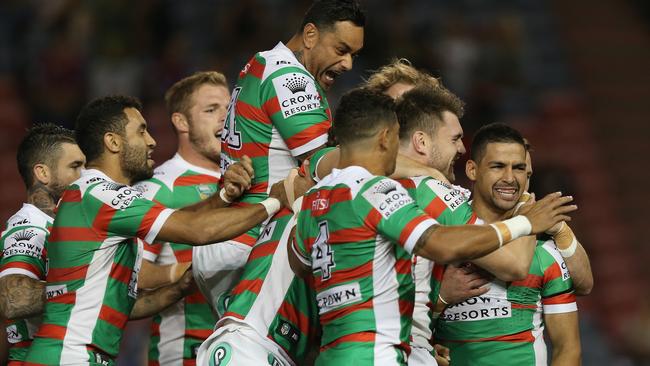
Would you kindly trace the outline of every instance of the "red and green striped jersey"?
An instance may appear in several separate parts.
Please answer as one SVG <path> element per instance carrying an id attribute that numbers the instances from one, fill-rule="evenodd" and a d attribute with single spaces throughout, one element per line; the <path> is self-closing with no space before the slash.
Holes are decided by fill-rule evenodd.
<path id="1" fill-rule="evenodd" d="M 82 172 L 81 177 L 66 189 L 59 204 L 56 218 L 47 244 L 48 268 L 47 274 L 46 301 L 43 317 L 43 322 L 36 335 L 27 356 L 27 362 L 38 364 L 83 364 L 116 356 L 124 328 L 137 296 L 137 276 L 141 260 L 142 246 L 137 244 L 136 237 L 148 242 L 153 242 L 167 219 L 175 211 L 145 198 L 132 187 L 114 182 L 99 170 L 90 169 Z"/>
<path id="2" fill-rule="evenodd" d="M 207 301 L 198 288 L 195 292 L 153 317 L 149 350 L 149 365 L 195 365 L 196 353 L 201 343 L 211 334 L 216 320 Z M 177 209 L 199 202 L 218 192 L 218 181 L 221 173 L 192 165 L 178 154 L 155 169 L 153 178 L 136 184 L 134 188 L 140 190 L 145 198 L 155 201 L 167 207 Z M 162 242 L 151 244 L 145 242 L 143 257 L 147 260 L 163 265 L 181 262 L 190 262 L 192 258 L 192 246 L 185 244 Z"/>
<path id="3" fill-rule="evenodd" d="M 543 314 L 565 313 L 577 310 L 571 277 L 565 263 L 553 241 L 538 241 L 528 276 L 524 280 L 507 283 L 496 280 L 492 281 L 490 289 L 486 294 L 469 299 L 459 304 L 447 307 L 438 320 L 435 338 L 451 349 L 451 357 L 456 365 L 542 365 L 546 365 L 546 348 L 543 342 Z"/>
<path id="4" fill-rule="evenodd" d="M 314 150 L 327 142 L 327 133 L 331 124 L 331 115 L 325 93 L 312 76 L 284 44 L 280 43 L 271 50 L 257 53 L 245 66 L 241 72 L 231 98 L 222 135 L 221 156 L 222 173 L 232 163 L 238 161 L 244 154 L 252 158 L 255 175 L 251 187 L 244 195 L 240 201 L 256 203 L 268 197 L 268 192 L 272 184 L 285 178 L 291 169 L 297 166 L 296 157 Z"/>
<path id="5" fill-rule="evenodd" d="M 227 311 L 220 323 L 228 319 L 248 324 L 262 336 L 274 341 L 297 365 L 302 364 L 311 344 L 313 344 L 318 323 L 315 295 L 308 284 L 290 270 L 287 248 L 292 230 L 295 226 L 295 220 L 291 211 L 284 208 L 267 224 L 263 227 L 260 237 L 251 252 L 240 283 L 233 289 Z"/>
<path id="6" fill-rule="evenodd" d="M 22 275 L 37 280 L 45 280 L 46 255 L 45 244 L 49 235 L 49 231 L 54 219 L 33 205 L 25 203 L 20 210 L 8 220 L 0 240 L 0 278 L 9 275 Z M 7 340 L 10 346 L 9 353 L 9 361 L 24 361 L 33 337 L 41 323 L 41 316 L 32 318 L 24 320 L 8 321 L 6 328 Z"/>
<path id="7" fill-rule="evenodd" d="M 477 219 L 468 201 L 468 195 L 462 188 L 452 186 L 430 177 L 419 176 L 398 181 L 406 188 L 410 195 L 426 214 L 432 217 L 442 225 L 460 225 L 476 223 Z M 434 349 L 430 342 L 432 335 L 432 309 L 439 291 L 440 281 L 432 276 L 433 262 L 423 257 L 413 255 L 413 271 L 415 286 L 415 302 L 413 315 L 412 338 L 411 344 L 418 347 L 425 348 L 430 351 Z"/>
<path id="8" fill-rule="evenodd" d="M 363 365 L 382 364 L 389 358 L 392 364 L 405 364 L 409 346 L 414 296 L 414 287 L 411 268 L 411 253 L 420 236 L 436 221 L 423 213 L 400 183 L 385 177 L 374 176 L 362 167 L 353 166 L 340 170 L 336 169 L 321 181 L 305 195 L 298 219 L 294 249 L 302 261 L 313 268 L 314 283 L 322 331 L 320 363 L 342 362 L 351 358 Z"/>

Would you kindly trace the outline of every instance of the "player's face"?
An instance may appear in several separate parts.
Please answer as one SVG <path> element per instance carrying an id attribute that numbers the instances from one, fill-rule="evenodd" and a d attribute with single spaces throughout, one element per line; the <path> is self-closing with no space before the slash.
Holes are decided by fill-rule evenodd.
<path id="1" fill-rule="evenodd" d="M 56 161 L 56 165 L 53 171 L 53 176 L 50 184 L 52 194 L 58 199 L 68 185 L 69 185 L 80 177 L 81 171 L 85 164 L 85 157 L 79 148 L 77 144 L 71 143 L 63 143 L 60 147 L 60 153 Z"/>
<path id="2" fill-rule="evenodd" d="M 486 147 L 485 153 L 480 162 L 477 162 L 477 166 L 474 193 L 477 197 L 497 211 L 505 212 L 513 208 L 517 203 L 526 185 L 527 176 L 526 173 L 526 154 L 524 146 L 516 143 L 489 143 Z"/>
<path id="3" fill-rule="evenodd" d="M 463 131 L 458 118 L 455 114 L 445 110 L 442 114 L 442 122 L 436 129 L 435 135 L 432 140 L 432 148 L 428 155 L 429 163 L 428 165 L 440 171 L 451 182 L 455 182 L 455 175 L 454 171 L 455 163 L 466 151 L 462 139 L 463 135 Z"/>
<path id="4" fill-rule="evenodd" d="M 524 191 L 528 192 L 530 187 L 530 180 L 533 173 L 532 162 L 531 156 L 529 151 L 527 151 L 526 154 L 526 173 L 527 177 L 526 182 L 525 189 Z"/>
<path id="5" fill-rule="evenodd" d="M 148 132 L 146 122 L 138 110 L 134 108 L 126 108 L 124 111 L 128 119 L 128 122 L 125 128 L 125 139 L 123 148 L 121 152 L 122 168 L 126 177 L 130 179 L 131 183 L 151 178 L 153 174 L 154 161 L 151 156 L 156 145 L 155 141 Z"/>
<path id="6" fill-rule="evenodd" d="M 391 175 L 395 171 L 396 167 L 396 161 L 399 149 L 399 123 L 395 123 L 389 128 L 388 135 L 388 144 L 387 157 L 386 164 L 387 162 L 386 171 L 386 175 Z"/>
<path id="7" fill-rule="evenodd" d="M 325 30 L 319 34 L 319 38 L 314 47 L 310 50 L 308 70 L 316 79 L 322 88 L 326 90 L 332 86 L 336 78 L 345 71 L 351 70 L 353 63 L 353 58 L 363 46 L 364 30 L 360 27 L 349 21 L 341 21 L 335 23 L 331 30 Z"/>
<path id="8" fill-rule="evenodd" d="M 390 86 L 384 93 L 394 99 L 396 99 L 400 97 L 405 93 L 409 91 L 415 87 L 415 85 L 408 83 L 401 82 L 397 82 Z"/>
<path id="9" fill-rule="evenodd" d="M 200 87 L 192 94 L 190 107 L 187 116 L 189 127 L 189 139 L 194 149 L 202 155 L 211 160 L 218 163 L 220 160 L 221 136 L 228 105 L 230 98 L 230 94 L 227 88 L 223 86 L 218 86 L 211 84 L 205 84 Z"/>

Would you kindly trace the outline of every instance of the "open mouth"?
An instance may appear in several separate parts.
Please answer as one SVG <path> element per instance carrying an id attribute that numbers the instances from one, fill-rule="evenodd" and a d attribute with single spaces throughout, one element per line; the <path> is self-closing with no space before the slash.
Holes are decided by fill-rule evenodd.
<path id="1" fill-rule="evenodd" d="M 518 197 L 517 198 L 518 189 L 514 187 L 496 187 L 495 186 L 494 191 L 498 197 L 504 200 L 509 201 L 513 201 L 517 199 Z"/>
<path id="2" fill-rule="evenodd" d="M 329 70 L 324 72 L 324 79 L 327 84 L 330 85 L 335 81 L 335 80 L 341 73 L 337 71 Z"/>

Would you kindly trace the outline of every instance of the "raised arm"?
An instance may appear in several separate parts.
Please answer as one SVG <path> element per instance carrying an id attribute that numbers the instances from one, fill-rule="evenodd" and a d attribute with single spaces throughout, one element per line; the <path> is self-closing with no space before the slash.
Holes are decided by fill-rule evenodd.
<path id="1" fill-rule="evenodd" d="M 568 268 L 572 278 L 576 295 L 588 295 L 592 290 L 594 281 L 589 258 L 584 248 L 577 239 L 577 238 L 567 223 L 563 222 L 550 229 L 547 233 L 551 234 Z"/>
<path id="2" fill-rule="evenodd" d="M 507 245 L 485 256 L 472 260 L 472 263 L 488 271 L 500 280 L 507 282 L 522 280 L 528 275 L 536 244 L 536 240 L 535 236 L 527 236 L 514 240 Z"/>
<path id="3" fill-rule="evenodd" d="M 157 264 L 146 259 L 143 259 L 141 268 L 138 274 L 138 289 L 153 289 L 173 283 L 179 280 L 182 276 L 191 266 L 191 262 L 184 262 L 165 265 Z"/>
<path id="4" fill-rule="evenodd" d="M 195 288 L 191 271 L 186 271 L 178 282 L 149 291 L 141 291 L 138 295 L 137 299 L 129 317 L 131 320 L 140 319 L 152 316 L 159 313 L 168 307 L 177 302 L 185 296 L 192 292 Z"/>
<path id="5" fill-rule="evenodd" d="M 22 319 L 41 314 L 43 312 L 45 300 L 45 282 L 37 280 L 21 274 L 12 274 L 0 278 L 0 316 L 9 319 Z"/>

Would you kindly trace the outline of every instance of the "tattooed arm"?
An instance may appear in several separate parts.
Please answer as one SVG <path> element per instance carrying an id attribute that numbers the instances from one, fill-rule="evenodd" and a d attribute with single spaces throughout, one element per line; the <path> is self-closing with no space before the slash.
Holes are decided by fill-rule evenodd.
<path id="1" fill-rule="evenodd" d="M 159 313 L 163 310 L 182 299 L 185 296 L 196 290 L 191 271 L 189 269 L 180 279 L 178 282 L 149 291 L 141 291 L 138 297 L 129 317 L 131 320 L 145 318 Z"/>
<path id="2" fill-rule="evenodd" d="M 4 317 L 8 319 L 22 319 L 41 314 L 43 310 L 45 301 L 45 282 L 33 279 L 24 275 L 16 274 L 12 274 L 0 278 L 0 317 Z"/>

